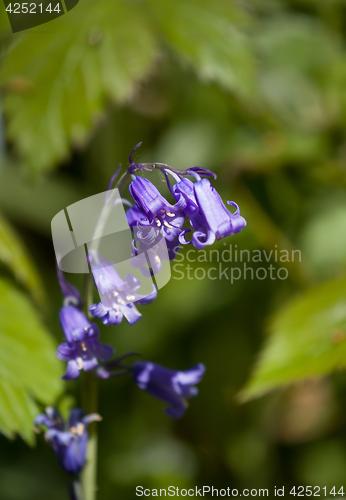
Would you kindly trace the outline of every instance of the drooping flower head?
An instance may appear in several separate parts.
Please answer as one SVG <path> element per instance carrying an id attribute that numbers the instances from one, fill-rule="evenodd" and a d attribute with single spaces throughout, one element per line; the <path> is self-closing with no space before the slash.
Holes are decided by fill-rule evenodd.
<path id="1" fill-rule="evenodd" d="M 82 370 L 88 371 L 94 369 L 98 364 L 98 360 L 105 361 L 114 353 L 114 349 L 110 346 L 99 342 L 99 331 L 96 323 L 90 323 L 84 313 L 72 305 L 64 306 L 60 311 L 60 321 L 67 342 L 63 343 L 58 347 L 57 356 L 60 359 L 68 362 L 66 372 L 63 378 L 67 380 L 77 378 Z"/>
<path id="2" fill-rule="evenodd" d="M 156 275 L 161 270 L 164 260 L 169 261 L 174 259 L 180 247 L 177 237 L 171 241 L 164 238 L 158 227 L 152 226 L 149 224 L 141 224 L 148 219 L 135 205 L 127 210 L 126 215 L 128 223 L 134 235 L 132 243 L 132 256 L 131 263 L 133 267 L 140 269 L 144 276 L 148 278 L 152 274 Z"/>
<path id="3" fill-rule="evenodd" d="M 199 208 L 205 219 L 206 223 L 218 240 L 239 232 L 246 226 L 246 221 L 240 214 L 238 205 L 232 201 L 227 201 L 227 204 L 235 207 L 236 209 L 235 213 L 231 213 L 226 207 L 216 189 L 212 185 L 209 180 L 204 178 L 197 181 L 194 185 L 194 189 L 196 198 Z"/>
<path id="4" fill-rule="evenodd" d="M 173 241 L 180 233 L 185 217 L 178 204 L 173 205 L 169 203 L 159 191 L 148 179 L 141 177 L 135 177 L 130 184 L 129 189 L 132 197 L 139 211 L 143 215 L 140 221 L 141 226 L 155 229 L 157 233 L 162 234 L 166 240 Z"/>
<path id="5" fill-rule="evenodd" d="M 201 363 L 198 364 L 185 371 L 178 371 L 167 368 L 155 363 L 144 361 L 139 361 L 134 364 L 132 372 L 133 377 L 138 387 L 156 398 L 161 400 L 170 405 L 164 410 L 170 417 L 177 418 L 182 417 L 185 412 L 188 405 L 187 398 L 195 397 L 198 393 L 198 389 L 194 386 L 200 382 L 205 371 L 205 366 Z"/>
<path id="6" fill-rule="evenodd" d="M 128 274 L 124 282 L 111 263 L 98 255 L 98 262 L 92 265 L 92 270 L 95 283 L 102 300 L 97 304 L 93 304 L 89 309 L 90 313 L 96 318 L 101 318 L 105 325 L 120 324 L 124 316 L 130 324 L 134 324 L 141 318 L 141 314 L 137 309 L 135 304 L 144 305 L 151 303 L 156 298 L 157 294 L 156 286 L 152 285 L 152 290 L 150 294 L 146 295 L 141 295 L 136 293 L 142 284 L 133 275 Z"/>
<path id="7" fill-rule="evenodd" d="M 139 142 L 131 152 L 129 158 L 130 163 L 128 170 L 132 176 L 132 181 L 129 186 L 129 190 L 137 209 L 127 214 L 128 221 L 130 226 L 140 225 L 144 232 L 143 240 L 148 244 L 152 243 L 159 233 L 163 235 L 168 241 L 172 241 L 180 234 L 180 230 L 184 222 L 184 215 L 180 210 L 179 204 L 174 205 L 170 204 L 154 185 L 147 179 L 143 177 L 137 177 L 132 173 L 137 170 L 152 170 L 141 164 L 136 164 L 133 159 L 133 153 L 143 142 Z M 145 226 L 148 229 L 153 229 L 156 231 L 144 231 Z"/>
<path id="8" fill-rule="evenodd" d="M 76 408 L 71 411 L 68 424 L 64 420 L 55 408 L 47 407 L 45 413 L 39 415 L 35 420 L 36 426 L 45 426 L 47 429 L 45 433 L 46 441 L 50 443 L 62 467 L 68 474 L 78 476 L 85 465 L 87 444 L 88 440 L 88 432 L 87 427 L 92 422 L 102 420 L 99 414 L 91 414 L 84 416 L 83 410 Z"/>
<path id="9" fill-rule="evenodd" d="M 218 193 L 207 177 L 217 176 L 209 170 L 198 167 L 191 168 L 186 171 L 178 171 L 165 164 L 150 164 L 154 167 L 160 167 L 166 178 L 169 189 L 176 203 L 171 205 L 148 179 L 141 177 L 135 177 L 134 172 L 138 170 L 151 170 L 142 164 L 135 164 L 132 158 L 134 150 L 138 148 L 141 143 L 131 152 L 129 170 L 133 179 L 129 188 L 137 209 L 128 211 L 129 225 L 141 228 L 137 232 L 138 238 L 146 244 L 151 243 L 159 232 L 172 244 L 178 238 L 180 244 L 191 244 L 200 249 L 212 244 L 217 240 L 237 233 L 246 226 L 246 220 L 240 215 L 239 206 L 235 203 L 228 200 L 227 204 L 234 206 L 236 210 L 233 214 L 226 207 Z M 186 216 L 192 229 L 182 227 Z M 171 175 L 176 182 L 172 187 L 169 181 L 167 173 Z M 185 235 L 193 230 L 191 240 L 187 241 Z M 185 176 L 192 176 L 197 180 L 193 182 Z"/>
<path id="10" fill-rule="evenodd" d="M 218 193 L 209 180 L 205 178 L 201 179 L 198 174 L 193 173 L 197 180 L 194 184 L 190 179 L 183 178 L 172 187 L 173 194 L 175 198 L 180 204 L 184 203 L 183 211 L 187 216 L 194 231 L 190 242 L 186 241 L 185 234 L 190 231 L 188 229 L 182 232 L 179 237 L 179 242 L 182 244 L 190 243 L 199 249 L 203 248 L 214 243 L 215 239 L 219 240 L 225 237 L 237 233 L 246 226 L 246 221 L 240 214 L 239 208 L 236 203 L 229 201 L 226 203 L 235 207 L 236 211 L 232 213 L 227 209 Z"/>

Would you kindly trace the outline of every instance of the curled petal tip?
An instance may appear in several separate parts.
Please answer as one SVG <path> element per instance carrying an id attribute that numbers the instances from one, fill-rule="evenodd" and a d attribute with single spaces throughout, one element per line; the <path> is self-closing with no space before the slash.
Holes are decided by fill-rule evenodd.
<path id="1" fill-rule="evenodd" d="M 142 141 L 137 144 L 136 145 L 131 152 L 129 156 L 129 161 L 131 165 L 134 164 L 133 158 L 132 157 L 134 152 L 142 145 Z"/>
<path id="2" fill-rule="evenodd" d="M 217 174 L 212 171 L 211 170 L 200 167 L 193 167 L 187 170 L 187 171 L 190 175 L 194 175 L 197 174 L 202 175 L 206 177 L 212 177 L 215 179 L 217 179 Z"/>

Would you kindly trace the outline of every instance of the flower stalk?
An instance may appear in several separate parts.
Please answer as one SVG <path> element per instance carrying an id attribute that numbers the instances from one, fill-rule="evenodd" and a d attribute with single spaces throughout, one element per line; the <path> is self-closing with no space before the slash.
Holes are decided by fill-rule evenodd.
<path id="1" fill-rule="evenodd" d="M 98 453 L 98 434 L 96 422 L 92 422 L 89 428 L 89 439 L 87 448 L 86 463 L 81 475 L 82 490 L 84 495 L 84 500 L 96 500 L 97 492 L 97 475 Z M 100 238 L 103 234 L 104 228 L 113 208 L 114 203 L 117 197 L 117 189 L 121 195 L 130 179 L 130 175 L 127 170 L 119 180 L 115 187 L 114 191 L 109 196 L 101 212 L 98 220 L 90 247 L 90 253 L 97 253 Z M 84 372 L 82 393 L 83 407 L 87 413 L 97 413 L 98 409 L 98 381 L 93 372 Z M 93 302 L 93 290 L 92 273 L 90 272 L 85 276 L 83 294 L 83 309 L 86 315 L 90 316 L 89 309 Z"/>
<path id="2" fill-rule="evenodd" d="M 81 488 L 83 496 L 82 500 L 96 500 L 97 490 L 97 475 L 98 453 L 98 434 L 96 422 L 93 422 L 89 427 L 89 437 L 86 456 L 86 464 L 81 475 Z M 82 380 L 82 402 L 86 412 L 97 413 L 98 407 L 98 381 L 93 372 L 84 372 Z M 89 307 L 93 301 L 93 290 L 92 275 L 90 271 L 85 277 L 83 292 L 83 309 L 85 314 L 89 316 Z"/>
<path id="3" fill-rule="evenodd" d="M 98 441 L 97 422 L 92 422 L 89 427 L 89 438 L 87 447 L 86 464 L 81 475 L 81 483 L 84 496 L 84 500 L 96 500 L 97 490 L 97 477 L 98 447 Z M 83 379 L 83 406 L 87 413 L 97 413 L 98 405 L 98 381 L 93 372 L 85 372 Z"/>

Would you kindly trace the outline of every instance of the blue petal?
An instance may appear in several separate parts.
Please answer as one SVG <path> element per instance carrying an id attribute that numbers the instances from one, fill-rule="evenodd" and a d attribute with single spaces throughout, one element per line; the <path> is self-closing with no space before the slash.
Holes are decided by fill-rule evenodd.
<path id="1" fill-rule="evenodd" d="M 67 380 L 71 380 L 79 377 L 80 371 L 77 362 L 74 360 L 70 360 L 67 365 L 67 369 L 65 374 L 62 378 L 62 379 Z"/>
<path id="2" fill-rule="evenodd" d="M 181 418 L 184 414 L 188 406 L 187 402 L 185 400 L 181 400 L 180 399 L 179 404 L 165 408 L 165 413 L 172 418 L 177 419 Z"/>
<path id="3" fill-rule="evenodd" d="M 144 297 L 140 299 L 135 302 L 136 304 L 141 305 L 147 305 L 154 301 L 156 299 L 157 295 L 157 290 L 154 284 L 153 287 L 153 292 L 146 296 L 141 296 Z"/>
<path id="4" fill-rule="evenodd" d="M 55 437 L 60 445 L 67 446 L 71 441 L 73 439 L 71 433 L 68 431 L 58 431 Z"/>
<path id="5" fill-rule="evenodd" d="M 57 272 L 58 282 L 62 292 L 65 298 L 71 298 L 73 299 L 76 306 L 81 307 L 82 303 L 82 301 L 80 293 L 78 289 L 67 280 L 66 279 L 62 271 L 57 264 Z"/>
<path id="6" fill-rule="evenodd" d="M 154 185 L 146 178 L 136 177 L 136 179 L 132 181 L 129 187 L 130 192 L 136 204 L 138 209 L 151 219 L 155 217 L 158 212 L 163 209 L 173 210 L 173 206 L 165 199 Z"/>
<path id="7" fill-rule="evenodd" d="M 142 221 L 148 221 L 148 220 L 145 214 L 139 210 L 136 206 L 130 208 L 126 211 L 126 215 L 127 221 L 128 223 L 131 228 L 138 225 Z"/>
<path id="8" fill-rule="evenodd" d="M 37 416 L 34 421 L 35 425 L 43 425 L 49 428 L 53 427 L 53 424 L 50 418 L 45 414 L 41 414 Z"/>
<path id="9" fill-rule="evenodd" d="M 181 394 L 185 397 L 189 396 L 193 396 L 197 394 L 195 390 L 191 390 L 191 386 L 195 385 L 201 381 L 205 372 L 205 365 L 201 363 L 196 365 L 185 371 L 180 371 L 176 373 L 172 379 L 172 385 L 175 391 Z"/>
<path id="10" fill-rule="evenodd" d="M 105 315 L 102 319 L 103 324 L 108 325 L 116 325 L 121 323 L 123 318 L 123 314 L 120 310 L 120 308 L 118 312 L 114 309 L 109 309 Z"/>
<path id="11" fill-rule="evenodd" d="M 169 408 L 165 410 L 168 415 L 174 418 L 180 418 L 184 413 L 187 406 L 186 398 L 196 396 L 198 392 L 194 385 L 200 382 L 205 371 L 205 366 L 201 363 L 192 367 L 185 371 L 175 371 L 151 362 L 139 361 L 134 364 L 132 374 L 137 386 L 151 395 L 169 404 Z"/>
<path id="12" fill-rule="evenodd" d="M 215 235 L 211 230 L 207 230 L 207 234 L 200 231 L 195 231 L 192 237 L 191 242 L 197 249 L 202 249 L 206 246 L 208 245 L 212 245 L 215 241 Z"/>
<path id="13" fill-rule="evenodd" d="M 59 359 L 64 361 L 68 361 L 74 358 L 75 350 L 75 348 L 70 346 L 66 343 L 63 343 L 59 345 L 56 355 Z"/>
<path id="14" fill-rule="evenodd" d="M 97 266 L 92 266 L 92 271 L 95 283 L 100 295 L 106 295 L 112 292 L 123 285 L 123 281 L 122 280 L 116 271 L 113 266 L 108 263 L 102 263 Z"/>
<path id="15" fill-rule="evenodd" d="M 78 475 L 84 467 L 86 459 L 86 454 L 88 438 L 88 433 L 85 431 L 81 436 L 77 438 L 72 440 L 70 444 L 67 446 L 64 454 L 61 458 L 61 463 L 65 471 L 69 474 L 74 475 Z"/>
<path id="16" fill-rule="evenodd" d="M 135 324 L 142 316 L 133 304 L 128 304 L 122 307 L 122 311 L 125 317 L 129 323 L 131 325 Z"/>
<path id="17" fill-rule="evenodd" d="M 70 413 L 69 418 L 69 427 L 76 427 L 78 423 L 82 421 L 84 415 L 84 411 L 82 409 L 78 408 L 73 408 Z"/>
<path id="18" fill-rule="evenodd" d="M 95 421 L 101 421 L 102 419 L 102 417 L 97 413 L 93 413 L 88 415 L 84 417 L 83 417 L 82 421 L 85 426 L 87 426 L 91 423 Z"/>
<path id="19" fill-rule="evenodd" d="M 114 353 L 115 352 L 113 348 L 109 345 L 105 344 L 101 344 L 99 343 L 96 349 L 94 349 L 95 356 L 101 361 L 107 361 Z"/>
<path id="20" fill-rule="evenodd" d="M 98 364 L 97 358 L 95 357 L 94 357 L 90 359 L 83 360 L 83 367 L 84 371 L 89 371 L 95 369 Z"/>
<path id="21" fill-rule="evenodd" d="M 108 311 L 102 303 L 101 301 L 100 303 L 91 305 L 89 308 L 89 311 L 94 317 L 99 319 L 104 317 L 107 313 Z"/>
<path id="22" fill-rule="evenodd" d="M 51 428 L 45 432 L 45 437 L 46 441 L 50 443 L 55 439 L 56 439 L 58 435 L 61 431 L 58 430 L 54 428 Z"/>
<path id="23" fill-rule="evenodd" d="M 233 214 L 228 211 L 216 189 L 213 187 L 208 179 L 204 178 L 194 184 L 195 195 L 200 209 L 206 221 L 208 227 L 215 235 L 218 240 L 234 233 L 232 222 Z M 238 214 L 234 216 L 238 218 Z M 241 229 L 237 228 L 237 232 Z"/>
<path id="24" fill-rule="evenodd" d="M 77 337 L 90 327 L 90 324 L 85 314 L 75 307 L 71 305 L 61 308 L 59 316 L 62 328 L 65 336 L 68 343 L 72 343 L 75 339 Z"/>

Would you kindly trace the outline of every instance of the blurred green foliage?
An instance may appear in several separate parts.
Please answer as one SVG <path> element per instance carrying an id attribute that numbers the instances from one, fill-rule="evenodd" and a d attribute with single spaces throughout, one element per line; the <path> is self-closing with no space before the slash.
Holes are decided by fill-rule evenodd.
<path id="1" fill-rule="evenodd" d="M 41 307 L 45 304 L 46 300 L 45 294 L 39 273 L 36 268 L 24 246 L 24 244 L 12 228 L 3 217 L 0 217 L 0 262 L 10 268 L 17 280 L 21 283 L 31 292 L 33 297 Z"/>
<path id="2" fill-rule="evenodd" d="M 32 422 L 39 410 L 34 400 L 47 405 L 53 403 L 62 390 L 62 382 L 60 378 L 63 372 L 60 362 L 54 358 L 55 351 L 53 343 L 29 302 L 25 297 L 5 280 L 0 280 L 0 317 L 1 321 L 0 335 L 0 425 L 2 432 L 9 437 L 14 437 L 14 433 L 18 432 L 28 443 L 33 444 L 34 439 Z"/>
<path id="3" fill-rule="evenodd" d="M 105 381 L 101 386 L 100 411 L 104 418 L 100 428 L 100 500 L 133 499 L 137 483 L 149 487 L 212 485 L 217 487 L 254 488 L 307 485 L 342 486 L 346 464 L 345 378 L 346 172 L 346 0 L 289 0 L 132 0 L 82 0 L 71 12 L 47 24 L 12 36 L 4 9 L 0 13 L 2 43 L 1 64 L 1 100 L 5 133 L 0 172 L 0 255 L 2 277 L 0 293 L 1 394 L 11 393 L 18 406 L 1 403 L 0 426 L 11 438 L 17 431 L 31 443 L 30 421 L 38 403 L 47 404 L 60 394 L 59 372 L 50 335 L 56 344 L 63 339 L 57 319 L 61 298 L 56 281 L 49 222 L 56 213 L 75 201 L 104 190 L 119 161 L 126 165 L 129 152 L 142 139 L 144 144 L 136 154 L 139 161 L 161 161 L 182 169 L 197 165 L 217 171 L 216 186 L 224 199 L 236 200 L 249 226 L 240 234 L 214 246 L 221 253 L 230 243 L 239 250 L 301 250 L 301 262 L 250 262 L 254 271 L 269 265 L 288 268 L 289 279 L 245 279 L 235 280 L 183 279 L 173 266 L 171 280 L 151 306 L 142 307 L 143 318 L 134 326 L 101 328 L 104 341 L 113 344 L 119 354 L 137 349 L 144 357 L 181 370 L 200 360 L 208 366 L 205 378 L 183 421 L 172 422 L 162 413 L 162 404 L 139 391 L 128 378 Z M 64 478 L 50 449 L 41 441 L 34 451 L 18 440 L 10 444 L 3 436 L 0 455 L 0 500 L 66 499 Z M 79 381 L 65 385 L 70 396 L 60 402 L 65 409 L 74 397 L 79 405 Z M 182 262 L 195 270 L 220 265 L 214 253 L 210 262 Z M 42 310 L 42 296 L 46 294 L 51 310 Z M 44 313 L 45 328 L 37 317 L 36 306 Z M 234 261 L 222 263 L 229 269 L 243 265 Z M 278 390 L 250 401 L 278 386 Z M 73 279 L 81 287 L 80 275 Z M 249 402 L 240 405 L 241 396 Z"/>
<path id="4" fill-rule="evenodd" d="M 280 310 L 271 322 L 271 333 L 266 347 L 252 378 L 242 393 L 242 399 L 248 399 L 255 396 L 261 395 L 274 387 L 303 378 L 314 375 L 326 374 L 338 368 L 344 367 L 346 360 L 345 349 L 346 301 L 346 279 L 329 281 L 315 288 L 304 296 L 300 296 L 295 302 Z"/>

